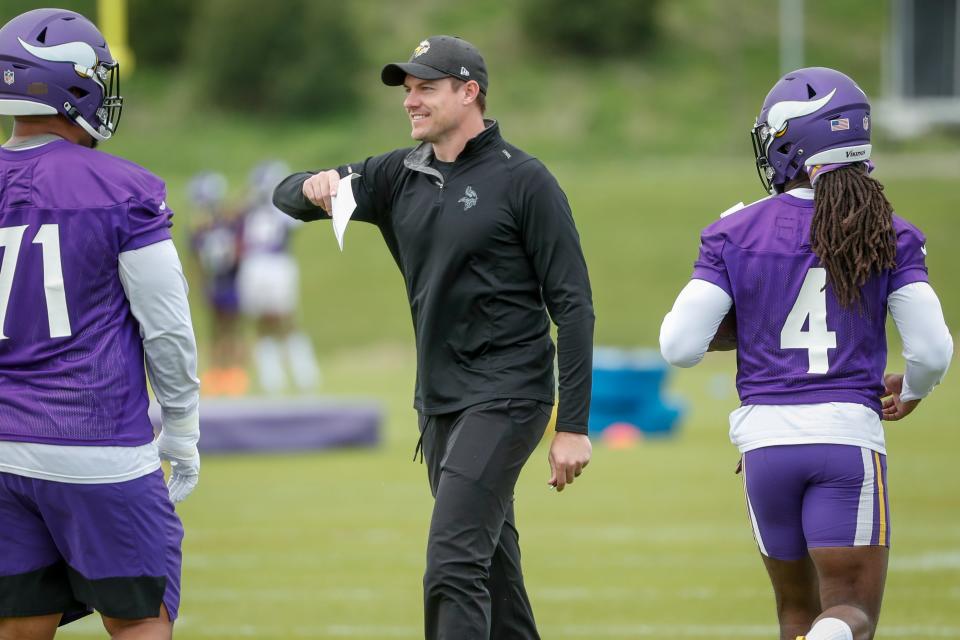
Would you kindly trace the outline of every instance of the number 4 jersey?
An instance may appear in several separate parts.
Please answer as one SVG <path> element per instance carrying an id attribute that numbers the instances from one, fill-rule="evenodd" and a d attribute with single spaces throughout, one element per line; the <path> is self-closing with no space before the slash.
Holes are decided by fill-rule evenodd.
<path id="1" fill-rule="evenodd" d="M 153 434 L 147 415 L 148 402 L 140 327 L 131 312 L 118 272 L 118 254 L 169 239 L 172 213 L 165 207 L 165 184 L 146 170 L 119 158 L 60 140 L 29 149 L 0 151 L 0 395 L 0 440 L 54 444 L 136 446 L 151 442 Z"/>
<path id="2" fill-rule="evenodd" d="M 926 282 L 925 239 L 920 230 L 894 215 L 894 228 L 897 239 L 896 268 L 872 276 L 861 289 L 861 305 L 841 308 L 827 279 L 825 269 L 810 247 L 810 228 L 814 210 L 811 190 L 797 190 L 758 201 L 715 222 L 702 232 L 699 257 L 694 267 L 693 278 L 705 280 L 723 289 L 733 299 L 737 324 L 738 391 L 743 405 L 798 405 L 832 403 L 853 403 L 870 408 L 879 416 L 887 349 L 885 330 L 888 294 L 913 282 Z"/>

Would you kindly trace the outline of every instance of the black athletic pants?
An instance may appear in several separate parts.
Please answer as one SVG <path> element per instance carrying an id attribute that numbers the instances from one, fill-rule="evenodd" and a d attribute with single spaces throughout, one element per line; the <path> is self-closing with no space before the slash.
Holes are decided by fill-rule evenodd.
<path id="1" fill-rule="evenodd" d="M 427 549 L 427 565 L 424 577 L 425 635 L 428 640 L 540 640 L 523 581 L 518 537 L 513 510 L 513 491 L 521 469 L 543 436 L 552 407 L 536 400 L 505 399 L 482 403 L 454 413 L 420 417 L 420 431 L 431 490 L 435 498 Z"/>

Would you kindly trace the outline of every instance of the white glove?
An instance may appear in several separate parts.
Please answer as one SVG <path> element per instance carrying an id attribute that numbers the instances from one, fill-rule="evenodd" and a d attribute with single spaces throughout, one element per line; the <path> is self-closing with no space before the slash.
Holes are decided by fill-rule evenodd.
<path id="1" fill-rule="evenodd" d="M 185 434 L 172 433 L 169 429 L 164 428 L 157 439 L 158 450 L 161 459 L 169 462 L 171 466 L 171 473 L 167 485 L 171 502 L 178 503 L 185 499 L 199 483 L 200 458 L 197 443 L 199 439 L 199 429 Z"/>

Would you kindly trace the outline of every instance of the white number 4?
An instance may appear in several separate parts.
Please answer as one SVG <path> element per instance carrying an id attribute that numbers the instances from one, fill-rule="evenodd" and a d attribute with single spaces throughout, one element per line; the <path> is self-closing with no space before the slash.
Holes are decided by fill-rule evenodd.
<path id="1" fill-rule="evenodd" d="M 71 336 L 71 328 L 67 307 L 61 263 L 61 255 L 59 237 L 59 224 L 42 224 L 32 243 L 41 245 L 43 253 L 43 282 L 50 335 L 54 338 Z M 13 282 L 26 225 L 0 228 L 0 248 L 4 249 L 2 262 L 0 262 L 0 340 L 7 339 L 4 329 Z"/>
<path id="2" fill-rule="evenodd" d="M 807 349 L 809 364 L 808 373 L 815 374 L 826 374 L 829 368 L 828 349 L 836 349 L 836 332 L 827 330 L 826 317 L 826 270 L 822 268 L 810 268 L 807 273 L 798 296 L 781 331 L 781 349 Z M 803 330 L 804 322 L 809 318 L 807 330 Z"/>

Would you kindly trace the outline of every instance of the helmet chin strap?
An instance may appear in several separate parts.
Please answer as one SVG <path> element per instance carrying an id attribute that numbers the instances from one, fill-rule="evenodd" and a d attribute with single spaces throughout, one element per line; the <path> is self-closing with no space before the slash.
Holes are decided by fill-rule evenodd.
<path id="1" fill-rule="evenodd" d="M 69 117 L 88 134 L 98 141 L 106 141 L 112 136 L 112 132 L 103 127 L 108 133 L 105 135 L 91 126 L 88 122 L 71 103 L 65 101 L 64 107 Z"/>

